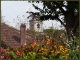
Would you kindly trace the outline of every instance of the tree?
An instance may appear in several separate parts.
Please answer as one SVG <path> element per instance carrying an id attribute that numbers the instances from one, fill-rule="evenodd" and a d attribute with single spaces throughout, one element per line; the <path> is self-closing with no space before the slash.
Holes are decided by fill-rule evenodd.
<path id="1" fill-rule="evenodd" d="M 21 16 L 23 17 L 17 16 L 16 19 L 13 19 L 13 22 L 17 24 L 16 25 L 15 27 L 19 30 L 20 30 L 20 25 L 23 24 L 27 25 L 27 27 L 29 23 L 28 18 L 27 20 L 25 15 Z"/>
<path id="2" fill-rule="evenodd" d="M 40 2 L 44 3 L 43 4 L 43 9 L 41 9 L 37 6 L 34 5 L 36 4 L 33 4 L 34 8 L 40 11 L 41 12 L 28 12 L 31 13 L 35 16 L 40 16 L 40 18 L 42 21 L 47 20 L 49 19 L 58 21 L 65 27 L 68 39 L 70 40 L 74 40 L 74 37 L 73 37 L 75 33 L 77 28 L 78 28 L 79 24 L 79 1 L 35 1 L 39 3 Z M 59 17 L 64 16 L 61 18 Z"/>

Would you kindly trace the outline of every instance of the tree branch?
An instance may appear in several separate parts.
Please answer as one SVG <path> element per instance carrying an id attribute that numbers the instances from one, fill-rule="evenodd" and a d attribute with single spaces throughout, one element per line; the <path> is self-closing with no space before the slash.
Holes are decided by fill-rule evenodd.
<path id="1" fill-rule="evenodd" d="M 65 16 L 65 12 L 63 8 L 62 9 L 62 5 L 61 7 L 60 4 L 56 2 L 54 2 L 59 8 Z"/>
<path id="2" fill-rule="evenodd" d="M 57 18 L 60 23 L 66 28 L 66 25 L 58 18 Z"/>

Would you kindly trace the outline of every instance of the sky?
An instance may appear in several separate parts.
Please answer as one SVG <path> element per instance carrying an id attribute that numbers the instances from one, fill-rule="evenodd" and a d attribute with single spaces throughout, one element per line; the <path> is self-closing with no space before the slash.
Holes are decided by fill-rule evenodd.
<path id="1" fill-rule="evenodd" d="M 4 22 L 7 22 L 7 24 L 16 28 L 17 28 L 17 23 L 21 22 L 16 20 L 18 20 L 17 16 L 19 16 L 21 20 L 25 21 L 26 19 L 27 28 L 29 28 L 29 22 L 28 24 L 29 19 L 25 18 L 29 16 L 29 14 L 25 12 L 30 11 L 35 12 L 38 10 L 34 10 L 36 9 L 31 5 L 33 4 L 26 1 L 1 1 L 1 13 L 3 17 Z M 46 21 L 43 21 L 43 25 L 44 29 L 46 29 L 50 27 L 50 25 L 51 27 L 53 23 L 54 28 L 59 29 L 61 28 L 58 26 L 62 25 L 58 22 L 50 20 Z M 34 3 L 34 4 L 40 6 L 38 7 L 42 8 L 42 3 L 36 4 L 38 3 Z M 24 14 L 25 17 L 23 17 Z"/>

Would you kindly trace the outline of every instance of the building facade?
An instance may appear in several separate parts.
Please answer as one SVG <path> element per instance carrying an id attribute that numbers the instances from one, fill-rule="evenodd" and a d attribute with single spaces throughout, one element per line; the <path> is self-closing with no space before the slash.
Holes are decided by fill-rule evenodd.
<path id="1" fill-rule="evenodd" d="M 33 19 L 32 19 L 28 22 L 30 22 L 30 30 L 32 30 L 36 32 L 43 32 L 43 20 L 42 22 L 39 18 L 35 18 Z"/>

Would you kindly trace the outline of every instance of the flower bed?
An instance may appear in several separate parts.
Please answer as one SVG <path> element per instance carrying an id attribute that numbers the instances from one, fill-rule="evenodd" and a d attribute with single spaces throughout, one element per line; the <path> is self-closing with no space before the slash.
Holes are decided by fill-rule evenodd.
<path id="1" fill-rule="evenodd" d="M 73 53 L 75 53 L 73 55 L 76 53 L 78 53 L 78 50 L 74 51 L 75 52 L 70 53 L 71 50 L 66 47 L 59 44 L 54 43 L 56 42 L 52 43 L 53 42 L 49 39 L 45 40 L 44 39 L 41 43 L 35 42 L 25 45 L 21 44 L 21 46 L 19 47 L 15 46 L 13 47 L 9 47 L 6 49 L 1 48 L 1 52 L 0 50 L 1 54 L 1 59 L 69 59 L 70 56 L 69 55 Z M 75 57 L 76 59 L 79 57 Z"/>

